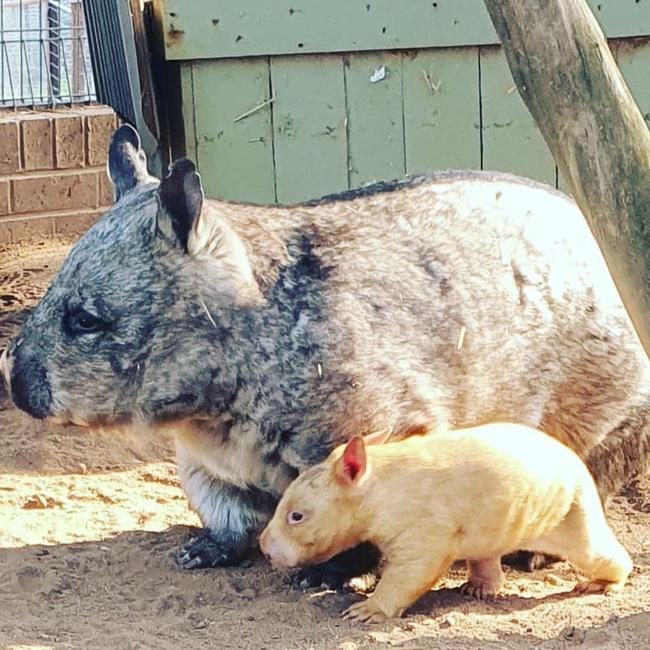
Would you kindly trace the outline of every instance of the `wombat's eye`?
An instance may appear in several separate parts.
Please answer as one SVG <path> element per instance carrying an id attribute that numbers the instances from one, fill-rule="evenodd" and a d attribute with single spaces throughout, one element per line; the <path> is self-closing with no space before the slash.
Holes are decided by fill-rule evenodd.
<path id="1" fill-rule="evenodd" d="M 303 519 L 303 514 L 300 512 L 294 511 L 289 514 L 288 518 L 289 524 L 295 524 L 300 523 Z"/>
<path id="2" fill-rule="evenodd" d="M 72 336 L 95 333 L 108 329 L 108 323 L 96 316 L 84 310 L 77 310 L 67 313 L 64 317 L 64 329 Z"/>

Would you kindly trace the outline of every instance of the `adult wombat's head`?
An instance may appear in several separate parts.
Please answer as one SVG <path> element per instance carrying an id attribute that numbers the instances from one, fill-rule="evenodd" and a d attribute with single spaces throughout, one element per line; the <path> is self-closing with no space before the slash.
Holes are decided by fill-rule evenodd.
<path id="1" fill-rule="evenodd" d="M 149 176 L 137 133 L 127 125 L 115 131 L 109 150 L 109 173 L 115 189 L 116 204 L 77 242 L 45 296 L 32 313 L 19 336 L 10 343 L 1 360 L 0 367 L 17 406 L 36 418 L 52 417 L 81 424 L 130 423 L 135 417 L 173 419 L 218 407 L 235 380 L 223 366 L 223 343 L 228 337 L 228 310 L 254 295 L 255 286 L 243 244 L 215 210 L 205 205 L 200 179 L 191 161 L 181 159 L 171 166 L 169 175 L 161 181 Z"/>

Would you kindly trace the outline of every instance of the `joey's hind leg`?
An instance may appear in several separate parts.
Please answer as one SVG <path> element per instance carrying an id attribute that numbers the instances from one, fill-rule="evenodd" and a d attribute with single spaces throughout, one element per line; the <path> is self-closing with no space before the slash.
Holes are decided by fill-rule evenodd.
<path id="1" fill-rule="evenodd" d="M 198 514 L 205 527 L 175 554 L 175 560 L 184 569 L 203 568 L 234 565 L 240 562 L 251 546 L 253 537 L 269 519 L 277 503 L 277 498 L 270 494 L 254 488 L 243 489 L 220 480 L 212 476 L 201 466 L 179 455 L 179 476 L 191 506 Z"/>
<path id="2" fill-rule="evenodd" d="M 572 549 L 566 554 L 570 563 L 583 573 L 588 576 L 588 580 L 578 583 L 574 589 L 575 593 L 608 593 L 621 590 L 633 568 L 631 558 L 608 527 L 595 536 L 592 531 L 588 537 L 590 544 L 580 548 Z"/>
<path id="3" fill-rule="evenodd" d="M 503 573 L 499 556 L 480 560 L 468 561 L 468 566 L 469 574 L 467 582 L 460 586 L 460 593 L 471 596 L 480 600 L 486 600 L 491 599 L 496 596 L 503 583 Z"/>
<path id="4" fill-rule="evenodd" d="M 593 486 L 588 490 L 584 490 L 560 525 L 553 531 L 535 542 L 535 548 L 561 554 L 577 569 L 588 577 L 587 581 L 578 584 L 575 589 L 576 593 L 587 593 L 606 592 L 622 589 L 632 569 L 632 562 L 630 556 L 614 535 L 607 522 L 598 496 Z"/>

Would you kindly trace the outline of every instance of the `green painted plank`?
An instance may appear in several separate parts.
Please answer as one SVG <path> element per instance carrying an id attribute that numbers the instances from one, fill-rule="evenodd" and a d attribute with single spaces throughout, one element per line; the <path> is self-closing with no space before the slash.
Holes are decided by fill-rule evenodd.
<path id="1" fill-rule="evenodd" d="M 350 55 L 345 65 L 345 79 L 348 125 L 348 175 L 350 188 L 378 180 L 390 180 L 403 177 L 405 173 L 401 65 L 401 53 L 378 53 Z"/>
<path id="2" fill-rule="evenodd" d="M 314 53 L 495 44 L 499 42 L 482 0 L 401 0 L 291 0 L 285 3 L 278 3 L 272 0 L 223 0 L 216 2 L 205 0 L 155 0 L 157 17 L 162 18 L 161 30 L 167 59 L 221 58 L 300 53 Z M 608 37 L 650 35 L 650 2 L 635 0 L 589 0 Z"/>
<path id="3" fill-rule="evenodd" d="M 201 62 L 192 65 L 194 96 L 194 107 L 198 163 L 207 196 L 232 200 L 244 200 L 257 203 L 271 203 L 275 201 L 275 192 L 271 109 L 269 103 L 243 118 L 236 119 L 269 100 L 269 59 L 253 59 Z"/>
<path id="4" fill-rule="evenodd" d="M 340 191 L 348 187 L 344 74 L 342 61 L 339 56 L 315 57 L 271 57 L 271 78 L 275 100 L 273 106 L 274 149 L 275 155 L 277 200 L 282 204 L 321 196 L 328 193 Z"/>
<path id="5" fill-rule="evenodd" d="M 181 101 L 181 106 L 185 143 L 185 151 L 184 155 L 195 161 L 198 159 L 194 113 L 193 78 L 192 77 L 192 66 L 187 64 L 181 64 L 180 69 Z"/>
<path id="6" fill-rule="evenodd" d="M 426 173 L 434 169 L 465 168 L 480 168 L 480 124 L 478 52 L 476 48 L 456 48 L 458 49 L 424 50 L 410 55 L 405 53 L 403 57 L 403 82 L 406 170 L 410 174 Z"/>
<path id="7" fill-rule="evenodd" d="M 607 37 L 612 38 L 643 36 L 650 35 L 650 7 L 647 0 L 587 0 L 589 5 Z"/>
<path id="8" fill-rule="evenodd" d="M 500 48 L 480 48 L 483 157 L 483 169 L 507 171 L 555 185 L 556 181 L 555 163 L 533 119 L 517 91 L 505 58 Z"/>

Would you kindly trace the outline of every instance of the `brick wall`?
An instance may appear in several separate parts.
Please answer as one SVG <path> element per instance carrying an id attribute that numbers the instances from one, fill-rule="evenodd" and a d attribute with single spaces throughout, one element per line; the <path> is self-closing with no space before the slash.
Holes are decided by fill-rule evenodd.
<path id="1" fill-rule="evenodd" d="M 105 166 L 109 139 L 116 125 L 116 116 L 110 108 L 99 106 L 80 106 L 75 108 L 52 111 L 0 112 L 0 243 L 8 243 L 55 234 L 77 234 L 86 230 L 113 200 L 111 184 L 106 175 Z"/>

